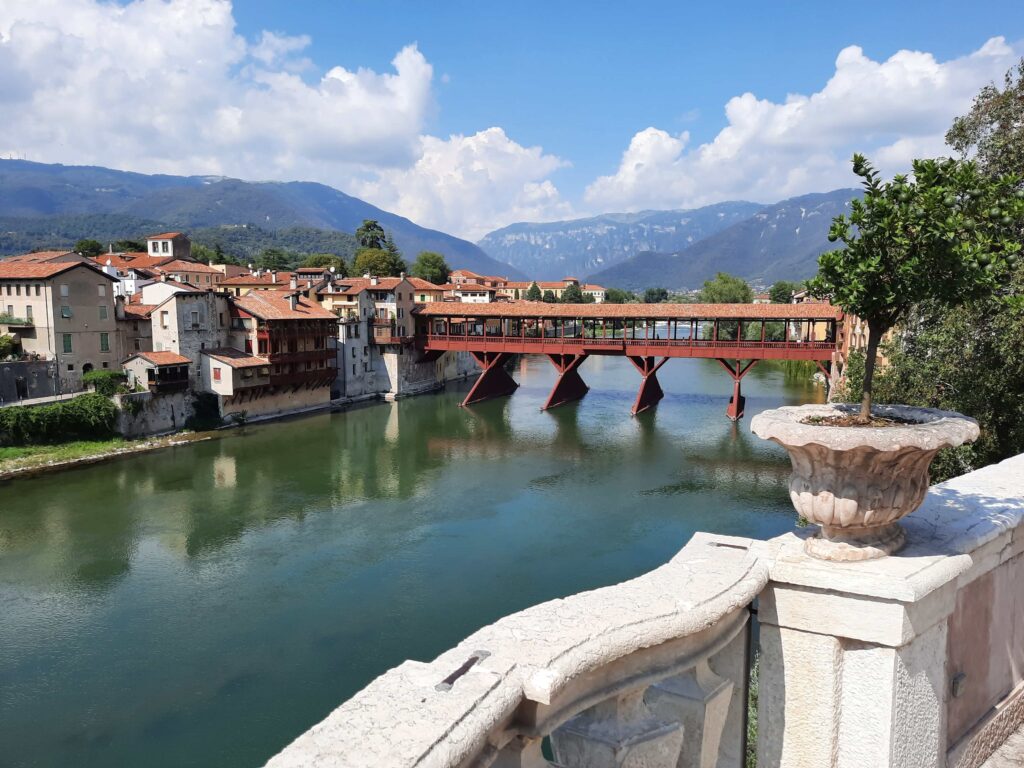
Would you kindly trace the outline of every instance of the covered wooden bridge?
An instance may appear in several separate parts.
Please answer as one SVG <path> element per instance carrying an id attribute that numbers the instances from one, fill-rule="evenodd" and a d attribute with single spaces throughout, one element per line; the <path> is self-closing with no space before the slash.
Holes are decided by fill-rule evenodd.
<path id="1" fill-rule="evenodd" d="M 842 311 L 826 303 L 776 304 L 556 304 L 518 301 L 486 304 L 435 302 L 417 308 L 416 343 L 425 360 L 435 359 L 448 350 L 471 353 L 483 369 L 462 405 L 510 394 L 519 386 L 505 370 L 505 363 L 514 354 L 544 354 L 560 373 L 544 408 L 551 408 L 581 398 L 589 389 L 579 374 L 580 367 L 590 354 L 627 356 L 643 378 L 632 411 L 634 415 L 656 404 L 664 396 L 656 372 L 671 357 L 716 359 L 733 380 L 733 393 L 726 414 L 735 421 L 743 416 L 742 378 L 760 359 L 813 360 L 828 377 L 837 347 Z"/>

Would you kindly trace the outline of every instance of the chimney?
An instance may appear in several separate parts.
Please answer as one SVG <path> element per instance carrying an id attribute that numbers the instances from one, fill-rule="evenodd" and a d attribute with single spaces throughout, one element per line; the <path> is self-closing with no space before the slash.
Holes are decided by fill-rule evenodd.
<path id="1" fill-rule="evenodd" d="M 378 278 L 375 276 L 370 278 L 370 286 L 374 286 L 378 285 Z"/>
<path id="2" fill-rule="evenodd" d="M 289 302 L 291 310 L 294 311 L 297 309 L 298 301 L 298 297 L 297 293 L 289 294 Z"/>
<path id="3" fill-rule="evenodd" d="M 271 272 L 271 279 L 272 283 L 277 283 L 277 271 L 275 270 Z"/>
<path id="4" fill-rule="evenodd" d="M 298 288 L 298 282 L 296 277 L 293 273 L 290 279 L 289 284 L 290 289 L 295 290 Z"/>
<path id="5" fill-rule="evenodd" d="M 114 244 L 110 243 L 108 245 L 108 253 L 112 254 L 114 253 L 113 249 L 113 245 Z"/>
<path id="6" fill-rule="evenodd" d="M 363 276 L 364 279 L 369 279 L 371 276 L 369 272 L 365 272 Z"/>
<path id="7" fill-rule="evenodd" d="M 407 274 L 403 271 L 401 272 L 400 273 L 400 279 L 405 279 L 406 275 Z"/>

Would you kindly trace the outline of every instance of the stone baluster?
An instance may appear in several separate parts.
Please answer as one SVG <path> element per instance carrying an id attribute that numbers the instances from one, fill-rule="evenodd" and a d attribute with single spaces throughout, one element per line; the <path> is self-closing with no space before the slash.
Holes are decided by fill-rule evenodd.
<path id="1" fill-rule="evenodd" d="M 495 761 L 491 764 L 490 768 L 552 768 L 552 764 L 542 756 L 542 739 L 529 739 L 522 737 L 516 737 L 500 751 Z"/>
<path id="2" fill-rule="evenodd" d="M 734 685 L 732 681 L 719 676 L 712 670 L 707 660 L 703 660 L 693 669 L 655 684 L 648 691 L 646 699 L 652 712 L 665 719 L 675 719 L 682 723 L 686 735 L 678 763 L 678 768 L 715 768 L 719 761 L 719 750 L 732 696 Z"/>
<path id="3" fill-rule="evenodd" d="M 552 734 L 551 741 L 556 764 L 565 768 L 675 768 L 682 748 L 684 734 L 683 725 L 677 720 L 668 720 L 655 715 L 644 700 L 645 689 L 635 689 L 603 702 L 569 720 Z"/>

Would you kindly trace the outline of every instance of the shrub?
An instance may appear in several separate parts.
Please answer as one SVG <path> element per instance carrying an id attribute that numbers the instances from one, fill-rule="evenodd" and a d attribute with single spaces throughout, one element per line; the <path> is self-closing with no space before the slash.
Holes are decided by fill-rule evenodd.
<path id="1" fill-rule="evenodd" d="M 101 369 L 87 372 L 82 377 L 83 383 L 88 386 L 92 386 L 96 393 L 109 397 L 119 392 L 126 391 L 124 374 L 120 371 L 106 370 Z"/>
<path id="2" fill-rule="evenodd" d="M 64 402 L 35 407 L 13 406 L 0 409 L 0 445 L 21 445 L 69 442 L 76 440 L 92 440 L 109 438 L 114 435 L 118 409 L 107 397 L 94 393 L 89 393 Z"/>
<path id="3" fill-rule="evenodd" d="M 191 430 L 200 431 L 215 429 L 221 426 L 223 422 L 220 413 L 219 405 L 217 396 L 211 393 L 197 393 L 193 399 L 193 414 L 186 422 L 186 427 Z"/>

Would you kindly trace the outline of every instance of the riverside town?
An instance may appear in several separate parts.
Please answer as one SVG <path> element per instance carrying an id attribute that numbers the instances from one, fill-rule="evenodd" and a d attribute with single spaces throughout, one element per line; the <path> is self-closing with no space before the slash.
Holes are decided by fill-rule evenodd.
<path id="1" fill-rule="evenodd" d="M 693 6 L 650 0 L 630 6 L 280 3 L 221 0 L 56 0 L 12 5 L 0 24 L 0 472 L 0 767 L 297 768 L 1019 768 L 1024 765 L 1024 16 L 1011 0 L 987 0 L 954 10 L 913 0 L 897 7 Z"/>

